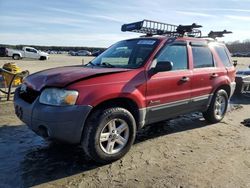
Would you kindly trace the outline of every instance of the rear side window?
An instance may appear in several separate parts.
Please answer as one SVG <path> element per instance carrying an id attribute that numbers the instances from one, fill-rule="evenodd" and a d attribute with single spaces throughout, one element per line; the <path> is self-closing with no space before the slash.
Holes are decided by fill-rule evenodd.
<path id="1" fill-rule="evenodd" d="M 164 48 L 161 52 L 157 58 L 157 62 L 162 61 L 168 61 L 173 62 L 173 69 L 171 70 L 183 70 L 187 69 L 187 50 L 186 46 L 182 45 L 168 45 L 164 47 Z"/>
<path id="2" fill-rule="evenodd" d="M 214 63 L 212 54 L 209 48 L 205 46 L 192 46 L 193 60 L 193 64 L 194 68 L 199 68 L 210 67 L 214 67 Z"/>
<path id="3" fill-rule="evenodd" d="M 218 46 L 214 47 L 214 48 L 220 59 L 226 68 L 227 67 L 231 67 L 232 65 L 228 56 L 224 48 L 225 47 L 219 46 Z"/>

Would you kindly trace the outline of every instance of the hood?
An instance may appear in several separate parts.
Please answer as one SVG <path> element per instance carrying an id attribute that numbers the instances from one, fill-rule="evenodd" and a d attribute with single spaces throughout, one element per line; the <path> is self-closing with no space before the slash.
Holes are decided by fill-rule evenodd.
<path id="1" fill-rule="evenodd" d="M 87 79 L 93 77 L 99 76 L 101 75 L 127 71 L 130 69 L 112 68 L 88 68 L 80 66 L 76 66 L 74 67 L 63 67 L 50 69 L 38 72 L 31 75 L 26 78 L 24 82 L 27 86 L 39 92 L 42 88 L 47 87 L 57 87 L 61 88 L 79 80 Z"/>

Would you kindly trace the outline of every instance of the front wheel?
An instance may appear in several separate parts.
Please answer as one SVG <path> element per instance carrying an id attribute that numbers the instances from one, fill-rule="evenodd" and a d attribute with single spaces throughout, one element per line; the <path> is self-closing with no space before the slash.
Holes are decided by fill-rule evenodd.
<path id="1" fill-rule="evenodd" d="M 221 121 L 224 117 L 226 113 L 228 105 L 228 95 L 226 91 L 222 89 L 219 89 L 214 95 L 211 102 L 209 107 L 207 111 L 205 112 L 203 112 L 203 116 L 208 122 L 212 123 L 216 123 Z"/>
<path id="2" fill-rule="evenodd" d="M 102 163 L 109 163 L 113 161 L 117 160 L 124 156 L 130 149 L 135 139 L 136 131 L 136 125 L 135 120 L 131 113 L 127 110 L 123 108 L 117 107 L 113 107 L 115 108 L 110 108 L 102 110 L 98 110 L 92 113 L 86 122 L 86 126 L 84 130 L 82 141 L 82 146 L 86 154 L 91 158 L 97 162 Z"/>
<path id="3" fill-rule="evenodd" d="M 41 60 L 45 60 L 48 59 L 44 56 L 42 56 L 38 59 Z"/>

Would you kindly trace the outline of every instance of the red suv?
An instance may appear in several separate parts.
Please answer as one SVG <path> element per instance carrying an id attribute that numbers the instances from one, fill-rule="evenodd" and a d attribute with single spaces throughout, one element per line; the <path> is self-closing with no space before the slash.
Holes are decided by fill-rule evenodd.
<path id="1" fill-rule="evenodd" d="M 16 114 L 24 122 L 36 133 L 46 138 L 50 138 L 81 145 L 88 156 L 98 162 L 105 163 L 119 159 L 128 152 L 135 139 L 136 131 L 146 125 L 165 120 L 183 114 L 200 111 L 208 122 L 215 123 L 222 120 L 227 110 L 229 97 L 233 94 L 235 87 L 235 68 L 225 45 L 214 40 L 195 36 L 197 32 L 197 25 L 185 26 L 172 26 L 171 30 L 165 28 L 158 21 L 156 26 L 145 25 L 146 22 L 153 22 L 145 20 L 144 21 L 123 25 L 122 31 L 133 31 L 148 34 L 143 37 L 121 41 L 112 46 L 85 66 L 73 66 L 50 69 L 33 74 L 27 77 L 22 85 L 16 90 L 14 99 Z"/>

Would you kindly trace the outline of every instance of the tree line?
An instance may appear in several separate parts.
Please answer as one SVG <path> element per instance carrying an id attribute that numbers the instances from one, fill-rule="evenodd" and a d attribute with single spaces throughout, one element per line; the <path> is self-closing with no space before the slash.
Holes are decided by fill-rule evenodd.
<path id="1" fill-rule="evenodd" d="M 250 39 L 246 40 L 242 41 L 244 42 L 236 41 L 228 43 L 226 43 L 226 45 L 231 53 L 250 53 Z"/>

